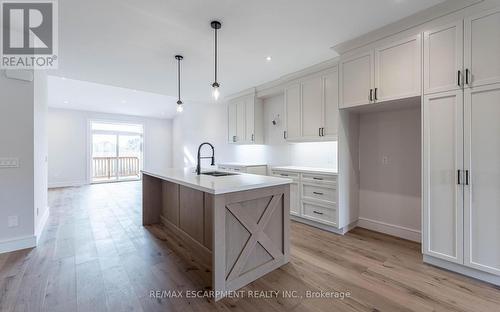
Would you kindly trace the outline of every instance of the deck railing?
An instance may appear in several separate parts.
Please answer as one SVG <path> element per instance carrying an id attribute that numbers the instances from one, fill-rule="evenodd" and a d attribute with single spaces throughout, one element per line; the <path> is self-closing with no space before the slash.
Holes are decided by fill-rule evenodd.
<path id="1" fill-rule="evenodd" d="M 139 179 L 140 169 L 140 161 L 138 157 L 93 157 L 93 179 L 112 179 L 116 178 L 118 172 L 118 177 L 130 177 L 137 176 Z"/>

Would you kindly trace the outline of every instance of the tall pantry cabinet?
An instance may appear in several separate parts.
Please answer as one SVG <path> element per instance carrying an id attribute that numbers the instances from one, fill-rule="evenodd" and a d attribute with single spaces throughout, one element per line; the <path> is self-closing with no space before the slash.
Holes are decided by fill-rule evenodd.
<path id="1" fill-rule="evenodd" d="M 495 275 L 500 276 L 500 59 L 500 9 L 495 9 L 428 31 L 424 33 L 424 80 L 423 119 L 423 204 L 424 208 L 423 253 L 429 256 Z"/>

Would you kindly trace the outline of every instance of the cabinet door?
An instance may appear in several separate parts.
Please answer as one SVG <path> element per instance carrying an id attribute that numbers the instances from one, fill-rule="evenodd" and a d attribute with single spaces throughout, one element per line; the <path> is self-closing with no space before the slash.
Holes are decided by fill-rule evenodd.
<path id="1" fill-rule="evenodd" d="M 237 102 L 236 107 L 236 141 L 239 143 L 243 143 L 245 142 L 246 134 L 246 108 L 245 101 L 241 100 Z"/>
<path id="2" fill-rule="evenodd" d="M 322 86 L 322 77 L 313 77 L 302 82 L 302 133 L 301 137 L 305 139 L 320 139 L 320 129 L 322 126 L 323 107 Z"/>
<path id="3" fill-rule="evenodd" d="M 458 170 L 463 169 L 463 92 L 459 90 L 425 97 L 423 107 L 424 132 L 423 161 L 423 193 L 424 219 L 423 248 L 425 254 L 457 263 L 463 263 L 463 185 L 458 184 Z"/>
<path id="4" fill-rule="evenodd" d="M 465 68 L 470 70 L 469 81 L 469 86 L 478 86 L 500 82 L 500 9 L 485 12 L 469 18 L 465 20 Z"/>
<path id="5" fill-rule="evenodd" d="M 300 192 L 299 191 L 299 187 L 298 183 L 291 183 L 290 186 L 290 214 L 299 216 L 300 214 L 300 200 L 299 196 Z"/>
<path id="6" fill-rule="evenodd" d="M 465 124 L 464 130 L 465 136 L 465 169 L 469 171 L 469 183 L 465 187 L 465 265 L 494 274 L 500 275 L 500 142 L 499 138 L 500 130 L 500 84 L 494 84 L 465 90 L 465 112 L 464 116 Z"/>
<path id="7" fill-rule="evenodd" d="M 339 111 L 338 103 L 339 99 L 338 88 L 338 71 L 336 70 L 328 74 L 323 77 L 324 97 L 323 120 L 323 135 L 325 139 L 336 139 L 338 132 L 338 109 Z"/>
<path id="8" fill-rule="evenodd" d="M 463 84 L 463 21 L 461 20 L 453 24 L 442 26 L 424 33 L 424 93 L 426 94 L 456 90 L 460 89 Z"/>
<path id="9" fill-rule="evenodd" d="M 255 122 L 254 118 L 255 116 L 254 107 L 255 109 L 254 100 L 252 96 L 252 99 L 249 99 L 245 100 L 245 123 L 246 127 L 245 134 L 245 142 L 249 143 L 253 143 L 255 138 Z"/>
<path id="10" fill-rule="evenodd" d="M 341 60 L 340 89 L 340 108 L 345 108 L 368 104 L 370 103 L 370 90 L 373 89 L 374 81 L 374 77 L 373 52 L 369 52 Z"/>
<path id="11" fill-rule="evenodd" d="M 230 103 L 228 106 L 228 142 L 231 143 L 236 143 L 237 129 L 237 105 L 234 103 Z"/>
<path id="12" fill-rule="evenodd" d="M 421 35 L 416 35 L 404 40 L 392 43 L 375 49 L 375 88 L 376 92 L 375 100 L 379 102 L 404 98 L 421 95 L 421 74 L 422 70 L 421 65 Z"/>
<path id="13" fill-rule="evenodd" d="M 300 102 L 301 94 L 301 89 L 300 84 L 297 83 L 286 88 L 285 91 L 285 104 L 286 132 L 286 140 L 296 140 L 300 138 L 301 134 L 301 100 Z"/>

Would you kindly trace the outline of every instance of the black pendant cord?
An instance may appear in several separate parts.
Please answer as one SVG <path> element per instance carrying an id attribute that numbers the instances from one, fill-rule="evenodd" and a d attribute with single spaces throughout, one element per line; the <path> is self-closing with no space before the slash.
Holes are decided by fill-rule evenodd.
<path id="1" fill-rule="evenodd" d="M 221 23 L 218 21 L 211 21 L 211 26 L 214 30 L 214 39 L 215 44 L 214 48 L 215 60 L 215 70 L 214 75 L 215 80 L 212 85 L 213 88 L 217 89 L 220 85 L 218 82 L 218 31 L 221 27 Z"/>
<path id="2" fill-rule="evenodd" d="M 181 81 L 180 74 L 181 76 L 180 69 L 180 59 L 178 59 L 178 102 L 181 102 L 181 96 L 180 94 L 181 90 Z"/>
<path id="3" fill-rule="evenodd" d="M 218 51 L 217 47 L 218 43 L 217 32 L 217 28 L 215 28 L 215 81 L 214 81 L 217 85 L 217 78 L 218 60 Z"/>
<path id="4" fill-rule="evenodd" d="M 182 58 L 183 60 L 183 56 L 179 55 L 176 55 L 175 58 L 178 62 L 178 73 L 177 71 L 178 77 L 178 99 L 177 104 L 179 105 L 183 104 L 181 100 L 181 63 L 180 65 Z"/>

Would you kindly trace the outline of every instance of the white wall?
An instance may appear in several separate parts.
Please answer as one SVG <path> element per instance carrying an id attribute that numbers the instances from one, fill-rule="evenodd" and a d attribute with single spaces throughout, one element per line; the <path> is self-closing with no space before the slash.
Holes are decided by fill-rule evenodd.
<path id="1" fill-rule="evenodd" d="M 6 78 L 4 71 L 0 71 L 0 157 L 19 157 L 19 168 L 0 168 L 0 252 L 24 246 L 26 247 L 34 243 L 34 152 L 33 99 L 34 91 L 33 82 L 14 80 Z M 8 217 L 17 215 L 20 223 L 17 227 L 8 228 Z"/>
<path id="2" fill-rule="evenodd" d="M 47 128 L 48 108 L 48 87 L 46 74 L 42 71 L 36 71 L 34 85 L 34 206 L 35 232 L 38 237 L 47 219 L 49 211 L 47 207 L 48 201 L 48 168 L 47 164 L 48 150 Z"/>
<path id="3" fill-rule="evenodd" d="M 271 122 L 273 118 L 279 114 L 283 119 L 283 96 L 279 95 L 264 100 L 264 145 L 233 145 L 227 143 L 227 107 L 225 103 L 202 104 L 198 103 L 193 104 L 187 103 L 184 108 L 184 112 L 176 117 L 173 123 L 174 159 L 174 167 L 195 167 L 196 161 L 197 149 L 200 143 L 207 141 L 215 145 L 216 153 L 216 163 L 231 162 L 266 163 L 270 165 L 297 165 L 336 168 L 337 164 L 336 142 L 312 143 L 287 143 L 283 138 L 283 123 L 273 126 Z"/>
<path id="4" fill-rule="evenodd" d="M 421 218 L 421 127 L 420 108 L 360 114 L 359 148 L 360 166 L 359 217 L 361 226 L 366 227 L 410 239 L 420 240 Z M 387 163 L 383 162 L 384 157 L 387 157 Z"/>
<path id="5" fill-rule="evenodd" d="M 144 170 L 163 170 L 172 166 L 172 121 L 167 119 L 158 119 L 99 113 L 71 110 L 49 108 L 48 119 L 48 175 L 49 187 L 59 187 L 85 184 L 89 182 L 90 171 L 87 158 L 90 141 L 88 130 L 88 121 L 94 119 L 103 120 L 144 124 Z"/>

